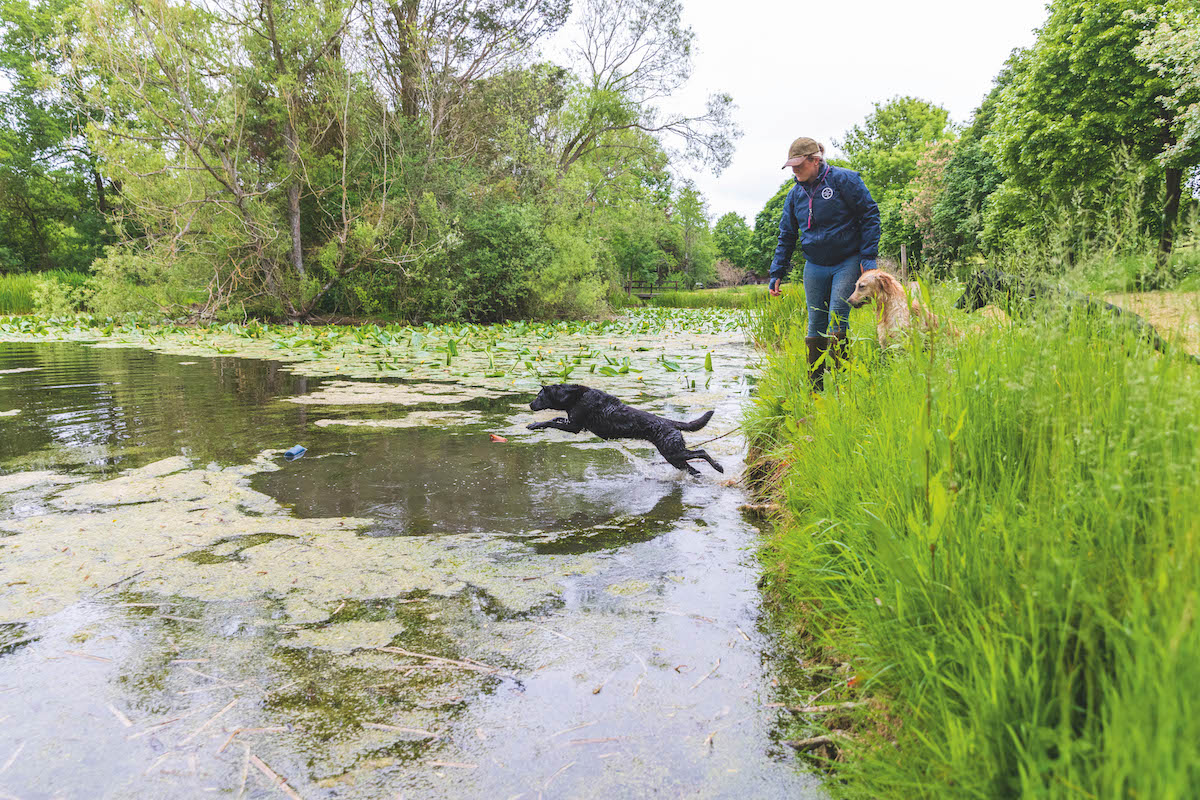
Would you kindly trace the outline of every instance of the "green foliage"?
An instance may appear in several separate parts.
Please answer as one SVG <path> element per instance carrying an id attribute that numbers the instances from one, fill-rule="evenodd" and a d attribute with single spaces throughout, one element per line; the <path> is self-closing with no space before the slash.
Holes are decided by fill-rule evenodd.
<path id="1" fill-rule="evenodd" d="M 812 638 L 811 649 L 848 662 L 857 688 L 837 683 L 821 702 L 868 699 L 830 791 L 841 797 L 1188 797 L 1195 793 L 1200 759 L 1200 629 L 1192 622 L 1200 577 L 1200 551 L 1194 544 L 1200 487 L 1194 478 L 1200 374 L 1185 360 L 1159 357 L 1129 329 L 1114 328 L 1110 317 L 1042 315 L 1038 321 L 969 338 L 955 348 L 911 349 L 880 358 L 873 347 L 857 346 L 850 370 L 826 376 L 826 393 L 813 397 L 805 384 L 803 330 L 780 329 L 746 425 L 754 442 L 788 469 L 777 487 L 787 513 L 766 551 L 768 591 L 795 614 L 796 624 Z M 803 736 L 817 734 L 808 718 Z"/>
<path id="2" fill-rule="evenodd" d="M 680 189 L 675 204 L 673 219 L 679 226 L 681 234 L 681 254 L 680 271 L 688 285 L 711 283 L 716 277 L 714 266 L 716 251 L 709 228 L 703 199 L 691 182 L 686 182 Z"/>
<path id="3" fill-rule="evenodd" d="M 76 314 L 86 310 L 92 290 L 84 284 L 60 279 L 53 274 L 39 280 L 34 289 L 33 296 L 34 312 L 45 317 L 62 317 Z"/>
<path id="4" fill-rule="evenodd" d="M 934 210 L 945 189 L 947 167 L 959 144 L 953 140 L 947 139 L 929 145 L 918 161 L 916 173 L 907 188 L 908 197 L 903 203 L 900 210 L 902 221 L 914 229 L 920 238 L 922 256 L 928 261 L 945 261 L 947 246 L 939 239 L 937 230 L 933 224 Z"/>
<path id="5" fill-rule="evenodd" d="M 1010 63 L 1011 74 L 998 99 L 991 131 L 985 140 L 1006 180 L 1006 197 L 990 212 L 993 242 L 1019 227 L 1039 222 L 1039 212 L 1054 207 L 1092 214 L 1108 205 L 1112 183 L 1118 176 L 1114 154 L 1127 152 L 1137 164 L 1146 165 L 1151 185 L 1137 210 L 1145 224 L 1157 230 L 1162 207 L 1157 195 L 1163 173 L 1152 165 L 1170 137 L 1170 125 L 1157 98 L 1171 92 L 1171 84 L 1135 56 L 1135 50 L 1142 37 L 1154 24 L 1150 0 L 1056 0 L 1033 48 L 1016 54 Z M 1008 198 L 1020 195 L 1019 204 Z"/>
<path id="6" fill-rule="evenodd" d="M 545 264 L 534 273 L 531 289 L 531 313 L 540 318 L 586 318 L 596 316 L 604 307 L 606 284 L 596 257 L 596 245 L 583 238 L 580 232 L 561 225 L 547 228 L 545 234 L 551 253 Z"/>
<path id="7" fill-rule="evenodd" d="M 967 259 L 982 250 L 983 210 L 988 199 L 1004 181 L 983 141 L 990 131 L 999 94 L 1007 80 L 1008 71 L 1002 71 L 995 86 L 976 111 L 971 125 L 964 131 L 942 175 L 942 189 L 934 202 L 930 222 L 931 237 L 937 242 L 929 256 L 939 262 Z"/>
<path id="8" fill-rule="evenodd" d="M 837 145 L 848 155 L 850 168 L 860 173 L 877 203 L 903 201 L 905 188 L 916 175 L 917 163 L 929 144 L 950 137 L 948 110 L 918 98 L 898 96 L 884 103 L 874 103 L 874 109 L 861 126 L 855 125 Z"/>
<path id="9" fill-rule="evenodd" d="M 733 142 L 740 134 L 731 117 L 733 98 L 723 93 L 711 94 L 702 113 L 663 113 L 658 107 L 657 99 L 671 94 L 684 85 L 691 72 L 691 48 L 695 33 L 682 22 L 682 3 L 677 0 L 584 0 L 580 8 L 582 35 L 575 43 L 576 54 L 586 68 L 561 120 L 559 167 L 567 171 L 581 159 L 601 151 L 619 148 L 629 132 L 667 134 L 682 144 L 681 158 L 720 172 L 732 158 Z"/>
<path id="10" fill-rule="evenodd" d="M 487 205 L 465 219 L 462 228 L 463 244 L 451 254 L 449 279 L 455 287 L 456 302 L 464 309 L 463 317 L 474 322 L 489 322 L 522 315 L 530 290 L 529 279 L 541 265 L 549 261 L 550 249 L 541 234 L 540 214 L 537 209 L 522 205 L 497 203 Z"/>
<path id="11" fill-rule="evenodd" d="M 0 30 L 0 69 L 13 87 L 0 96 L 7 125 L 0 133 L 0 268 L 10 271 L 96 263 L 93 311 L 167 310 L 211 318 L 236 308 L 238 313 L 297 319 L 320 312 L 447 320 L 598 313 L 609 285 L 623 274 L 641 277 L 685 273 L 692 282 L 710 280 L 714 257 L 703 200 L 692 186 L 673 188 L 667 167 L 671 157 L 694 157 L 717 169 L 728 161 L 733 135 L 728 96 L 717 96 L 699 115 L 661 115 L 648 100 L 684 84 L 692 38 L 677 0 L 633 0 L 589 5 L 580 47 L 605 54 L 576 75 L 563 66 L 527 60 L 536 43 L 563 26 L 570 6 L 563 0 L 535 4 L 411 3 L 366 8 L 347 2 L 284 6 L 251 0 L 223 4 L 104 1 L 75 7 L 72 0 L 2 0 L 5 24 Z M 670 154 L 659 137 L 674 135 L 684 152 Z M 113 218 L 117 236 L 105 232 L 105 213 Z"/>
<path id="12" fill-rule="evenodd" d="M 778 242 L 779 226 L 787 194 L 795 184 L 794 179 L 789 177 L 766 203 L 763 208 L 756 216 L 748 250 L 748 267 L 760 276 L 765 276 L 769 273 Z M 802 261 L 803 255 L 797 247 L 792 259 Z"/>
<path id="13" fill-rule="evenodd" d="M 38 301 L 39 295 L 44 296 L 54 293 L 69 299 L 60 304 L 48 303 L 48 310 L 62 316 L 64 306 L 83 297 L 85 291 L 84 286 L 88 278 L 87 274 L 58 270 L 38 273 L 20 272 L 0 274 L 0 315 L 39 313 L 48 315 L 55 315 L 41 309 Z M 48 291 L 43 287 L 52 284 L 55 288 Z"/>
<path id="14" fill-rule="evenodd" d="M 655 295 L 648 302 L 655 307 L 690 308 L 721 308 L 742 309 L 766 303 L 767 294 L 765 286 L 747 286 L 745 287 L 731 287 L 690 291 L 670 291 Z"/>
<path id="15" fill-rule="evenodd" d="M 616 211 L 605 215 L 603 222 L 611 238 L 608 243 L 620 281 L 635 280 L 662 280 L 679 261 L 678 255 L 683 245 L 677 228 L 671 225 L 662 210 L 650 208 L 639 214 L 631 214 L 626 210 Z"/>
<path id="16" fill-rule="evenodd" d="M 51 270 L 84 271 L 112 235 L 104 220 L 106 181 L 94 156 L 78 138 L 78 122 L 69 99 L 70 81 L 64 81 L 63 53 L 57 48 L 57 30 L 75 31 L 72 21 L 73 2 L 66 0 L 33 3 L 26 0 L 0 0 L 0 88 L 0 117 L 5 123 L 0 128 L 0 271 Z"/>
<path id="17" fill-rule="evenodd" d="M 837 145 L 848 155 L 851 169 L 859 172 L 880 208 L 881 226 L 880 254 L 897 257 L 902 243 L 908 245 L 913 256 L 920 255 L 921 236 L 916 226 L 905 218 L 902 210 L 912 193 L 911 183 L 917 175 L 918 163 L 931 144 L 952 138 L 947 109 L 916 98 L 898 96 L 884 103 L 875 103 L 874 109 L 861 126 L 854 126 Z"/>
<path id="18" fill-rule="evenodd" d="M 1165 11 L 1152 29 L 1140 31 L 1140 45 L 1134 50 L 1137 58 L 1165 81 L 1167 92 L 1158 98 L 1166 112 L 1166 119 L 1171 121 L 1170 140 L 1162 156 L 1164 162 L 1179 166 L 1200 164 L 1200 60 L 1196 55 L 1200 50 L 1200 6 L 1193 0 L 1176 0 L 1165 4 Z M 1153 20 L 1155 14 L 1151 13 L 1144 18 Z"/>
<path id="19" fill-rule="evenodd" d="M 751 243 L 752 233 L 744 218 L 734 212 L 727 212 L 714 225 L 712 236 L 718 257 L 727 261 L 739 268 L 749 270 L 753 268 L 752 247 Z"/>

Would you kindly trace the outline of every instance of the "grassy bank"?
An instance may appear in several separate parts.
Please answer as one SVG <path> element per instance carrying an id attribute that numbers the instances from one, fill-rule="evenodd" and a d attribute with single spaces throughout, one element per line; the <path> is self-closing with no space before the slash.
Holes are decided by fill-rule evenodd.
<path id="1" fill-rule="evenodd" d="M 650 305 L 657 307 L 700 308 L 748 308 L 765 301 L 768 288 L 764 285 L 748 285 L 687 291 L 666 292 L 655 296 L 649 301 Z"/>
<path id="2" fill-rule="evenodd" d="M 35 309 L 34 291 L 41 283 L 54 279 L 67 286 L 76 287 L 82 286 L 88 275 L 62 270 L 54 270 L 46 272 L 0 274 L 0 315 L 33 313 Z"/>
<path id="3" fill-rule="evenodd" d="M 801 304 L 794 293 L 751 324 L 755 335 L 771 345 L 747 428 L 765 454 L 762 473 L 782 506 L 782 522 L 765 551 L 769 592 L 792 615 L 814 654 L 849 665 L 852 687 L 843 681 L 821 701 L 867 700 L 846 718 L 826 717 L 824 727 L 851 728 L 831 791 L 844 797 L 1194 797 L 1200 787 L 1200 638 L 1194 623 L 1200 600 L 1200 487 L 1195 467 L 1200 444 L 1200 368 L 1182 359 L 1166 359 L 1104 317 L 1042 315 L 1038 320 L 970 335 L 960 343 L 879 356 L 877 349 L 858 342 L 853 368 L 828 379 L 826 393 L 813 397 L 803 382 L 804 354 Z M 823 733 L 820 717 L 797 736 Z"/>

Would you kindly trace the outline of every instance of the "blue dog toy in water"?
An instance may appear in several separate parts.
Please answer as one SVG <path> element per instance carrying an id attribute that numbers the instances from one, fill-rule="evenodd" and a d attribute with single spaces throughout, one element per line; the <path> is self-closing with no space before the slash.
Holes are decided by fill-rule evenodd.
<path id="1" fill-rule="evenodd" d="M 306 448 L 300 445 L 296 445 L 284 452 L 284 456 L 287 461 L 292 461 L 298 459 L 306 453 Z"/>

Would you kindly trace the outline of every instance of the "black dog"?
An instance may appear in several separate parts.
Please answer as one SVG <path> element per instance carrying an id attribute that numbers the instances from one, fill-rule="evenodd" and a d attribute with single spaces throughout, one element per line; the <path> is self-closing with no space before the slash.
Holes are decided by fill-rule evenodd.
<path id="1" fill-rule="evenodd" d="M 1170 346 L 1150 323 L 1135 313 L 1089 295 L 1058 288 L 1032 278 L 1014 275 L 993 269 L 985 269 L 974 273 L 967 279 L 963 294 L 955 304 L 955 308 L 974 311 L 990 304 L 1000 305 L 1012 312 L 1020 303 L 1028 306 L 1041 297 L 1051 298 L 1061 305 L 1079 307 L 1092 312 L 1100 311 L 1112 315 L 1121 323 L 1135 330 L 1141 338 L 1149 342 L 1153 348 L 1164 354 L 1169 352 Z M 1196 363 L 1200 363 L 1196 356 L 1185 354 L 1186 358 Z"/>
<path id="2" fill-rule="evenodd" d="M 558 384 L 543 387 L 529 407 L 535 411 L 549 408 L 568 412 L 568 416 L 528 425 L 529 430 L 553 428 L 573 433 L 588 430 L 603 439 L 631 438 L 651 441 L 671 465 L 695 475 L 701 474 L 687 462 L 691 459 L 704 459 L 717 471 L 723 473 L 724 469 L 703 450 L 688 450 L 680 431 L 695 431 L 704 427 L 714 413 L 710 410 L 692 422 L 673 421 L 627 405 L 613 395 L 587 386 L 571 384 Z"/>

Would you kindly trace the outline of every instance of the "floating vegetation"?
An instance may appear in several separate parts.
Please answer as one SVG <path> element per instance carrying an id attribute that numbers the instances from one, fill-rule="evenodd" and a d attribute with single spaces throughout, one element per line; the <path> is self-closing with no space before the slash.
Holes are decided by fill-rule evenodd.
<path id="1" fill-rule="evenodd" d="M 252 464 L 222 469 L 197 469 L 182 457 L 163 460 L 113 479 L 68 487 L 49 499 L 49 512 L 2 523 L 5 531 L 19 535 L 1 539 L 7 582 L 0 589 L 0 622 L 17 622 L 45 616 L 83 598 L 116 589 L 214 601 L 298 594 L 315 607 L 347 597 L 382 598 L 419 590 L 445 597 L 459 592 L 467 585 L 485 588 L 489 595 L 511 610 L 530 609 L 556 593 L 559 578 L 589 572 L 596 564 L 590 556 L 561 556 L 551 572 L 520 556 L 531 551 L 525 545 L 485 534 L 457 536 L 452 553 L 438 537 L 406 537 L 386 541 L 357 534 L 371 520 L 355 518 L 296 519 L 269 497 L 249 488 L 249 476 L 276 468 L 277 451 L 266 451 Z M 37 478 L 48 485 L 63 481 L 62 476 L 42 474 Z"/>
<path id="2" fill-rule="evenodd" d="M 723 309 L 645 308 L 605 321 L 512 322 L 493 325 L 400 325 L 322 326 L 243 324 L 192 326 L 150 321 L 135 317 L 118 320 L 81 317 L 68 319 L 0 318 L 0 341 L 64 340 L 85 342 L 97 347 L 135 347 L 182 357 L 233 356 L 283 362 L 295 375 L 347 379 L 292 402 L 331 405 L 395 404 L 406 405 L 450 404 L 536 390 L 540 385 L 562 382 L 583 382 L 632 399 L 635 393 L 656 395 L 702 389 L 724 375 L 742 375 L 746 354 L 743 344 L 744 313 Z M 386 389 L 361 383 L 365 379 L 390 387 Z"/>
<path id="3" fill-rule="evenodd" d="M 473 424 L 481 421 L 482 415 L 476 412 L 466 411 L 413 411 L 401 418 L 389 419 L 317 419 L 313 424 L 319 427 L 339 426 L 376 429 L 383 428 L 412 428 L 453 424 Z"/>

